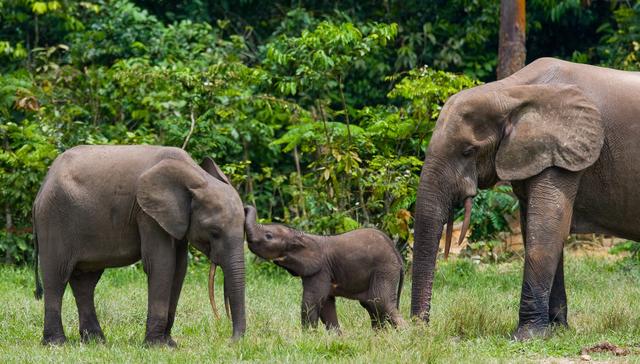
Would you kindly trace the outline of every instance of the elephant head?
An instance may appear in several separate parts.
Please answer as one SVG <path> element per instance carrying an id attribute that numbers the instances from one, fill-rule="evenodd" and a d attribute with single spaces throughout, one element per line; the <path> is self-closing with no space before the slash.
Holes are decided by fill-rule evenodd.
<path id="1" fill-rule="evenodd" d="M 238 338 L 245 332 L 245 304 L 244 300 L 245 274 L 243 250 L 244 242 L 244 215 L 240 198 L 228 179 L 210 158 L 206 158 L 200 167 L 184 160 L 170 159 L 163 160 L 145 172 L 138 180 L 136 191 L 136 199 L 142 210 L 151 217 L 169 234 L 176 240 L 187 240 L 210 259 L 211 267 L 209 278 L 209 293 L 214 314 L 218 316 L 213 299 L 213 281 L 217 264 L 221 266 L 225 277 L 224 283 L 225 305 L 230 304 L 234 338 Z"/>
<path id="2" fill-rule="evenodd" d="M 580 88 L 565 84 L 512 85 L 499 81 L 460 92 L 446 102 L 439 116 L 426 155 L 417 192 L 411 314 L 428 322 L 436 258 L 443 226 L 448 221 L 445 251 L 447 256 L 451 238 L 451 231 L 454 209 L 464 203 L 465 213 L 460 239 L 464 238 L 469 222 L 473 198 L 479 188 L 488 188 L 500 180 L 508 181 L 525 180 L 552 166 L 574 171 L 585 169 L 598 159 L 605 138 L 599 111 Z"/>
<path id="3" fill-rule="evenodd" d="M 309 276 L 319 271 L 322 266 L 322 252 L 320 244 L 317 239 L 309 235 L 280 224 L 272 224 L 262 225 L 257 223 L 256 209 L 252 206 L 245 206 L 245 228 L 249 249 L 258 256 L 271 261 L 284 268 L 294 275 L 301 276 Z"/>

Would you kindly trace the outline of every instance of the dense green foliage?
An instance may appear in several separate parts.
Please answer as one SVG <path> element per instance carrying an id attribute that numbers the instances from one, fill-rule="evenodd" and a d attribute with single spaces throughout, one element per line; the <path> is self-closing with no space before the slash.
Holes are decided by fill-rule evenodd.
<path id="1" fill-rule="evenodd" d="M 31 259 L 30 208 L 44 174 L 56 155 L 77 144 L 117 144 L 148 143 L 183 147 L 198 161 L 208 154 L 220 162 L 247 203 L 256 203 L 262 219 L 285 222 L 315 232 L 336 233 L 364 225 L 376 225 L 391 234 L 401 247 L 411 247 L 415 192 L 424 153 L 440 108 L 450 94 L 494 78 L 497 50 L 498 2 L 490 0 L 345 2 L 303 1 L 292 7 L 290 2 L 273 2 L 270 7 L 256 1 L 134 1 L 126 0 L 64 1 L 0 0 L 0 150 L 1 206 L 0 259 L 19 264 Z M 640 2 L 595 2 L 588 6 L 577 0 L 530 0 L 529 5 L 529 58 L 547 55 L 638 70 Z M 514 210 L 513 200 L 502 192 L 488 192 L 481 196 L 473 224 L 473 239 L 477 242 L 495 240 L 497 232 L 506 228 L 504 216 Z"/>
<path id="2" fill-rule="evenodd" d="M 595 362 L 639 362 L 638 339 L 640 332 L 640 312 L 635 304 L 640 298 L 637 270 L 631 275 L 620 270 L 615 262 L 605 259 L 567 256 L 565 267 L 570 316 L 569 329 L 556 329 L 553 338 L 514 343 L 507 334 L 517 325 L 521 266 L 519 262 L 490 265 L 475 265 L 465 258 L 441 263 L 434 282 L 433 306 L 430 325 L 411 324 L 402 329 L 373 332 L 367 314 L 357 301 L 337 298 L 337 311 L 344 334 L 336 335 L 321 328 L 305 332 L 300 329 L 300 301 L 302 292 L 301 281 L 280 269 L 281 274 L 264 274 L 251 264 L 247 272 L 247 333 L 241 341 L 230 344 L 231 324 L 225 317 L 215 320 L 208 303 L 206 290 L 207 270 L 205 266 L 191 266 L 182 290 L 172 334 L 179 345 L 178 349 L 145 348 L 142 344 L 146 311 L 146 277 L 139 266 L 107 270 L 97 286 L 95 299 L 97 314 L 106 336 L 107 344 L 81 344 L 78 331 L 78 318 L 71 289 L 67 290 L 63 301 L 62 318 L 69 341 L 65 346 L 53 348 L 40 345 L 43 315 L 42 302 L 32 298 L 32 270 L 21 267 L 0 266 L 0 318 L 0 362 L 7 363 L 168 362 L 172 363 L 237 362 L 320 363 L 451 363 L 580 362 L 580 349 L 605 341 L 630 349 L 630 356 L 618 357 L 609 352 L 591 354 Z M 407 318 L 410 304 L 411 281 L 406 279 L 399 310 Z M 219 288 L 216 302 L 221 305 L 223 295 Z M 217 279 L 218 288 L 223 284 Z"/>

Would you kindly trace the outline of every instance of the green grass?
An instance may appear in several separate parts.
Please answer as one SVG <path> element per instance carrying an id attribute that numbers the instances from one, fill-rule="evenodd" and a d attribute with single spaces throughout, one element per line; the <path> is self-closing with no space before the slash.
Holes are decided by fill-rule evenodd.
<path id="1" fill-rule="evenodd" d="M 606 340 L 632 349 L 633 355 L 618 359 L 610 354 L 592 354 L 593 359 L 640 362 L 640 288 L 637 271 L 625 272 L 612 260 L 568 257 L 565 267 L 569 300 L 570 329 L 557 331 L 551 338 L 520 343 L 510 341 L 508 335 L 516 325 L 522 262 L 478 267 L 465 260 L 440 264 L 435 287 L 431 325 L 411 324 L 406 328 L 375 333 L 371 330 L 366 312 L 354 301 L 338 299 L 338 312 L 343 330 L 342 336 L 320 330 L 303 333 L 299 323 L 300 281 L 273 269 L 249 264 L 247 278 L 248 331 L 245 338 L 235 344 L 230 341 L 231 323 L 225 318 L 217 322 L 211 313 L 206 292 L 207 266 L 190 266 L 180 300 L 173 336 L 180 346 L 175 350 L 142 347 L 146 309 L 146 281 L 143 272 L 135 267 L 107 270 L 99 283 L 96 294 L 97 312 L 107 339 L 107 344 L 83 344 L 79 342 L 77 313 L 70 289 L 64 294 L 63 321 L 69 342 L 61 347 L 44 347 L 40 345 L 43 315 L 42 301 L 34 300 L 32 270 L 0 266 L 0 362 L 63 362 L 74 363 L 97 362 L 232 362 L 245 361 L 268 362 L 313 362 L 334 361 L 367 363 L 378 362 L 506 362 L 537 361 L 548 358 L 579 360 L 580 349 Z M 400 311 L 407 317 L 410 303 L 410 279 L 406 279 Z M 223 302 L 218 288 L 218 304 Z"/>

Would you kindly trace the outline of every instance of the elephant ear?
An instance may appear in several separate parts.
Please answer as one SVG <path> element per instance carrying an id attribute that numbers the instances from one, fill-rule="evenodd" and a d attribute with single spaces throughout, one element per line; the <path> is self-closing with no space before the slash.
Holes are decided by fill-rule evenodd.
<path id="1" fill-rule="evenodd" d="M 206 181 L 197 171 L 195 167 L 184 161 L 172 159 L 167 159 L 159 162 L 140 176 L 137 182 L 136 193 L 137 202 L 143 211 L 150 216 L 168 233 L 176 239 L 183 239 L 189 227 L 192 196 L 193 191 L 205 185 Z"/>
<path id="2" fill-rule="evenodd" d="M 200 167 L 203 169 L 209 174 L 215 178 L 227 184 L 232 185 L 227 177 L 221 170 L 218 165 L 214 162 L 212 158 L 206 156 L 200 165 Z"/>
<path id="3" fill-rule="evenodd" d="M 304 234 L 297 234 L 287 242 L 285 250 L 285 258 L 282 262 L 282 266 L 288 270 L 292 271 L 303 277 L 312 275 L 318 272 L 322 266 L 322 253 L 314 239 Z"/>
<path id="4" fill-rule="evenodd" d="M 573 85 L 559 84 L 517 86 L 498 91 L 499 104 L 506 105 L 506 116 L 505 134 L 498 149 L 496 157 L 496 172 L 501 180 L 523 180 L 539 173 L 546 168 L 554 166 L 573 171 L 583 170 L 593 164 L 598 158 L 604 142 L 604 132 L 600 112 L 579 88 Z"/>

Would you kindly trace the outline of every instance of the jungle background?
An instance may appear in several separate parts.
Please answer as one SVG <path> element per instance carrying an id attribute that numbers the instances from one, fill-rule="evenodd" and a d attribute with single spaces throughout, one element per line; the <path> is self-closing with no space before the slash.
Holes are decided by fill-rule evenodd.
<path id="1" fill-rule="evenodd" d="M 194 1 L 136 0 L 58 1 L 0 0 L 0 232 L 0 262 L 22 265 L 33 261 L 30 209 L 49 164 L 62 152 L 78 144 L 159 144 L 185 148 L 197 161 L 211 155 L 229 176 L 245 202 L 255 204 L 263 221 L 282 222 L 314 233 L 339 233 L 362 226 L 376 226 L 391 235 L 407 259 L 411 259 L 414 201 L 421 166 L 439 110 L 448 97 L 462 89 L 496 79 L 500 25 L 499 0 L 376 1 Z M 629 70 L 640 69 L 640 1 L 534 0 L 526 1 L 526 62 L 545 56 Z M 512 229 L 517 204 L 507 185 L 483 192 L 475 199 L 469 243 L 461 253 L 492 260 L 508 257 L 508 252 L 494 253 Z M 616 249 L 638 252 L 638 244 L 625 241 Z"/>

